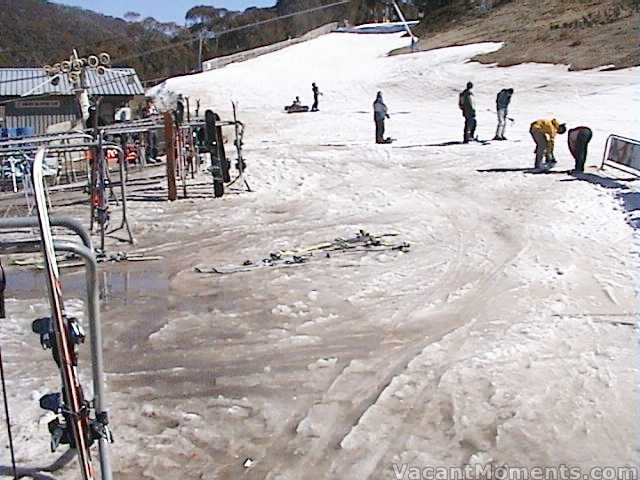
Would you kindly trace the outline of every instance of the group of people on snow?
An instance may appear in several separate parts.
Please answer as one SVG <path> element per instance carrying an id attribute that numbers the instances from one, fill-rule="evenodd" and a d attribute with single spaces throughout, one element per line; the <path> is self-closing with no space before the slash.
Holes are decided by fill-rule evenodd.
<path id="1" fill-rule="evenodd" d="M 305 112 L 309 111 L 308 106 L 303 106 L 299 96 L 296 96 L 291 105 L 285 107 L 285 111 L 289 113 L 301 112 Z M 314 100 L 313 104 L 310 111 L 313 112 L 319 112 L 319 97 L 323 95 L 319 88 L 314 81 L 312 84 L 312 92 Z"/>
<path id="2" fill-rule="evenodd" d="M 546 171 L 554 167 L 556 163 L 554 152 L 555 144 L 555 136 L 566 133 L 567 129 L 566 124 L 561 124 L 555 119 L 540 119 L 533 122 L 530 127 L 530 133 L 536 145 L 535 152 L 534 171 Z M 477 126 L 476 117 L 476 108 L 473 93 L 473 84 L 468 82 L 465 89 L 459 94 L 459 106 L 465 120 L 464 128 L 463 143 L 476 139 L 475 132 Z M 587 154 L 588 144 L 592 137 L 592 131 L 587 127 L 577 127 L 569 131 L 569 149 L 575 160 L 575 173 L 583 173 Z M 505 133 L 508 116 L 508 110 L 514 91 L 511 87 L 500 91 L 496 98 L 496 110 L 498 123 L 494 140 L 502 141 L 506 140 Z"/>
<path id="3" fill-rule="evenodd" d="M 465 120 L 464 124 L 463 143 L 468 143 L 472 140 L 477 140 L 475 132 L 477 127 L 476 112 L 476 105 L 473 90 L 474 86 L 472 82 L 468 82 L 465 89 L 459 95 L 458 105 Z M 514 91 L 512 88 L 503 89 L 497 94 L 496 101 L 496 108 L 498 123 L 495 135 L 493 139 L 500 141 L 507 140 L 505 136 L 508 114 L 508 110 Z"/>
<path id="4" fill-rule="evenodd" d="M 541 119 L 533 122 L 530 127 L 530 133 L 536 146 L 535 153 L 534 170 L 542 172 L 552 168 L 557 164 L 554 153 L 556 136 L 567 132 L 566 124 L 561 124 L 555 119 Z M 458 104 L 464 119 L 463 143 L 467 144 L 471 141 L 477 141 L 476 130 L 477 126 L 476 113 L 476 104 L 473 91 L 473 82 L 468 82 L 465 89 L 459 93 Z M 575 173 L 583 173 L 587 155 L 588 144 L 592 138 L 592 131 L 587 127 L 581 126 L 569 130 L 568 139 L 569 149 L 575 160 Z M 506 134 L 507 120 L 513 121 L 508 115 L 509 106 L 514 92 L 514 88 L 506 88 L 499 91 L 496 97 L 497 128 L 493 140 L 500 141 L 507 141 Z M 373 104 L 375 129 L 375 139 L 377 144 L 391 143 L 392 139 L 384 137 L 385 129 L 385 120 L 389 118 L 388 109 L 383 100 L 382 92 L 379 91 Z"/>
<path id="5" fill-rule="evenodd" d="M 557 163 L 554 156 L 555 140 L 556 135 L 567 133 L 567 128 L 565 124 L 560 124 L 557 119 L 540 119 L 532 123 L 530 127 L 530 133 L 536 145 L 534 170 L 539 171 L 546 171 L 554 167 Z M 588 151 L 588 145 L 592 138 L 593 134 L 590 128 L 583 126 L 579 126 L 568 131 L 568 144 L 570 152 L 575 160 L 575 166 L 574 173 L 583 173 Z"/>

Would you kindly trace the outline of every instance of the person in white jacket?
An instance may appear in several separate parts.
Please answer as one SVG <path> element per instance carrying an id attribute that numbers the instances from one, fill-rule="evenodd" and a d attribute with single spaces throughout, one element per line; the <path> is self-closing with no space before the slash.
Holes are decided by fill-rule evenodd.
<path id="1" fill-rule="evenodd" d="M 379 91 L 373 105 L 374 111 L 375 133 L 376 143 L 379 144 L 387 143 L 384 137 L 385 129 L 385 119 L 390 118 L 389 116 L 387 107 L 384 103 L 382 95 L 382 92 Z"/>

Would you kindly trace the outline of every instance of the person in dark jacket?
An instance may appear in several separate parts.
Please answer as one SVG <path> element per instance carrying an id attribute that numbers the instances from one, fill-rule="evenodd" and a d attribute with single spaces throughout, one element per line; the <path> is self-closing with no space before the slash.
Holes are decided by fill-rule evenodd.
<path id="1" fill-rule="evenodd" d="M 184 121 L 185 109 L 184 98 L 182 94 L 179 94 L 178 97 L 176 104 L 176 108 L 174 118 L 175 116 L 175 120 L 178 125 L 182 125 L 183 121 Z"/>
<path id="2" fill-rule="evenodd" d="M 464 128 L 463 143 L 469 143 L 469 141 L 475 139 L 475 131 L 477 126 L 475 101 L 472 89 L 473 89 L 473 82 L 468 82 L 465 90 L 462 91 L 459 96 L 459 107 L 461 110 L 465 121 Z"/>
<path id="3" fill-rule="evenodd" d="M 498 122 L 497 128 L 494 140 L 506 140 L 505 132 L 508 114 L 508 109 L 514 90 L 510 88 L 508 89 L 502 89 L 498 94 L 496 100 L 496 107 Z"/>
<path id="4" fill-rule="evenodd" d="M 316 83 L 312 83 L 312 89 L 314 100 L 311 111 L 316 113 L 319 109 L 318 110 L 319 104 L 319 96 L 323 95 L 319 90 L 318 85 L 317 87 Z"/>
<path id="5" fill-rule="evenodd" d="M 592 138 L 593 134 L 591 129 L 587 127 L 581 126 L 569 130 L 568 135 L 568 145 L 571 153 L 575 160 L 575 168 L 574 173 L 583 173 L 587 155 L 588 145 Z"/>
<path id="6" fill-rule="evenodd" d="M 379 144 L 387 143 L 384 137 L 385 129 L 385 119 L 390 118 L 388 112 L 387 108 L 383 101 L 382 92 L 379 91 L 373 105 L 374 109 L 375 135 L 376 143 Z"/>

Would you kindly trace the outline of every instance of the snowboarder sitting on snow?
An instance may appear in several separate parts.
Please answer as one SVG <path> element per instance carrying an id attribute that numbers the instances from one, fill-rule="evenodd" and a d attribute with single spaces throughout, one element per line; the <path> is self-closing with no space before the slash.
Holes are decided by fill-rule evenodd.
<path id="1" fill-rule="evenodd" d="M 304 106 L 302 105 L 299 97 L 295 97 L 295 98 L 291 105 L 287 106 L 285 106 L 285 111 L 289 113 L 306 112 L 309 110 L 309 106 Z"/>
<path id="2" fill-rule="evenodd" d="M 462 91 L 459 96 L 459 107 L 461 110 L 465 121 L 464 128 L 463 143 L 469 143 L 469 141 L 475 139 L 475 132 L 477 124 L 476 117 L 476 113 L 474 97 L 472 90 L 473 86 L 473 82 L 468 82 L 465 90 Z"/>
<path id="3" fill-rule="evenodd" d="M 299 97 L 297 96 L 296 96 L 291 105 L 287 107 L 284 108 L 287 110 L 292 109 L 294 110 L 300 107 L 301 107 L 301 102 Z"/>
<path id="4" fill-rule="evenodd" d="M 312 83 L 312 89 L 314 100 L 314 102 L 311 109 L 312 112 L 316 112 L 319 111 L 319 96 L 323 95 L 319 90 L 318 85 L 317 87 L 316 83 Z"/>
<path id="5" fill-rule="evenodd" d="M 384 138 L 385 128 L 385 119 L 390 118 L 388 112 L 387 108 L 383 101 L 382 92 L 378 91 L 376 99 L 373 104 L 374 112 L 375 132 L 376 144 L 391 143 Z"/>
<path id="6" fill-rule="evenodd" d="M 591 129 L 587 127 L 581 126 L 569 130 L 568 135 L 568 145 L 571 153 L 575 160 L 575 168 L 574 173 L 584 173 L 584 166 L 586 161 L 588 145 L 592 138 L 593 134 Z"/>
<path id="7" fill-rule="evenodd" d="M 498 94 L 496 100 L 496 104 L 498 123 L 494 140 L 506 140 L 505 136 L 506 122 L 507 124 L 508 109 L 514 90 L 510 88 L 508 89 L 502 89 Z"/>
<path id="8" fill-rule="evenodd" d="M 551 169 L 556 163 L 554 156 L 555 136 L 566 132 L 566 124 L 561 124 L 555 119 L 549 120 L 541 119 L 532 123 L 530 129 L 530 133 L 536 144 L 534 169 L 539 170 L 543 169 L 542 160 L 544 156 L 545 162 L 544 169 Z"/>

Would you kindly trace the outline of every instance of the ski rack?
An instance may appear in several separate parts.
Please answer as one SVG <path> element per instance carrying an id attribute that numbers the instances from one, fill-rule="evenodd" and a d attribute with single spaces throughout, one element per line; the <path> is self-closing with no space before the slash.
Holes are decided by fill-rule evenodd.
<path id="1" fill-rule="evenodd" d="M 195 160 L 197 155 L 193 138 L 194 131 L 198 123 L 189 121 L 177 126 L 173 115 L 169 114 L 169 116 L 155 117 L 135 121 L 118 123 L 104 128 L 103 132 L 105 136 L 119 135 L 125 137 L 136 134 L 143 139 L 146 134 L 164 130 L 164 141 L 167 154 L 167 177 L 170 202 L 177 199 L 177 179 L 179 178 L 182 185 L 183 198 L 188 198 L 187 181 L 188 174 L 193 180 L 197 171 L 197 166 Z M 139 146 L 138 158 L 145 159 L 142 151 L 144 144 Z M 142 168 L 147 167 L 146 159 L 139 163 Z M 173 150 L 169 145 L 173 143 Z"/>
<path id="2" fill-rule="evenodd" d="M 177 184 L 179 179 L 182 186 L 182 195 L 184 199 L 188 198 L 188 186 L 187 177 L 190 175 L 193 180 L 196 174 L 199 170 L 199 166 L 201 162 L 198 149 L 194 140 L 194 135 L 197 128 L 204 127 L 204 121 L 197 120 L 193 121 L 189 120 L 178 125 L 172 112 L 166 112 L 164 115 L 164 121 L 163 125 L 167 158 L 166 164 L 167 174 L 168 200 L 173 201 L 177 200 Z"/>
<path id="3" fill-rule="evenodd" d="M 233 121 L 235 133 L 235 144 L 237 156 L 236 162 L 236 168 L 238 172 L 238 177 L 230 183 L 240 182 L 244 184 L 247 192 L 252 192 L 251 188 L 244 176 L 244 172 L 246 168 L 246 163 L 243 154 L 243 142 L 245 131 L 245 125 L 237 119 L 237 104 L 232 101 L 233 115 Z"/>
<path id="4" fill-rule="evenodd" d="M 216 127 L 233 127 L 235 136 L 234 141 L 234 146 L 236 150 L 236 169 L 238 173 L 237 177 L 231 180 L 228 185 L 230 186 L 239 182 L 243 184 L 247 192 L 253 192 L 245 177 L 246 163 L 243 154 L 243 142 L 245 130 L 245 125 L 237 119 L 237 114 L 235 104 L 234 105 L 234 120 L 226 120 L 216 121 Z M 224 149 L 224 144 L 220 147 Z"/>
<path id="5" fill-rule="evenodd" d="M 102 329 L 99 305 L 98 263 L 89 234 L 80 223 L 73 219 L 66 217 L 49 217 L 49 222 L 52 227 L 64 228 L 79 237 L 81 242 L 53 240 L 55 251 L 63 251 L 77 255 L 85 260 L 86 275 L 87 305 L 92 372 L 93 390 L 93 399 L 92 404 L 96 419 L 97 425 L 105 434 L 98 438 L 99 461 L 102 480 L 113 480 L 110 463 L 109 444 L 112 440 L 108 428 L 108 417 L 104 383 L 104 366 L 102 340 Z M 0 239 L 0 255 L 5 255 L 23 253 L 38 253 L 42 251 L 42 242 L 38 239 L 29 238 L 25 240 L 8 240 Z M 34 217 L 0 219 L 0 231 L 13 231 L 18 229 L 39 227 L 39 219 Z M 69 456 L 65 453 L 60 460 L 54 463 L 59 467 L 64 466 L 67 462 L 61 460 Z M 32 474 L 39 469 L 26 469 Z"/>
<path id="6" fill-rule="evenodd" d="M 104 137 L 117 135 L 125 137 L 138 134 L 142 141 L 147 133 L 163 131 L 164 140 L 167 157 L 167 174 L 168 200 L 173 201 L 178 199 L 178 184 L 180 184 L 182 192 L 181 198 L 188 198 L 188 177 L 194 179 L 202 162 L 199 147 L 194 140 L 194 135 L 197 130 L 205 127 L 206 123 L 203 118 L 192 118 L 189 114 L 183 124 L 177 125 L 172 111 L 165 114 L 138 120 L 122 122 L 100 128 Z M 234 110 L 234 121 L 216 121 L 216 127 L 234 127 L 235 137 L 234 144 L 237 152 L 236 167 L 238 171 L 237 177 L 233 179 L 226 177 L 225 182 L 231 185 L 239 182 L 243 184 L 247 191 L 252 191 L 244 176 L 246 165 L 242 152 L 243 138 L 245 127 L 237 118 L 236 104 L 233 104 Z M 140 145 L 138 155 L 141 159 L 145 158 L 142 152 L 144 145 Z M 216 149 L 224 148 L 221 142 L 216 142 Z M 147 167 L 144 159 L 140 164 L 141 168 Z M 221 155 L 226 159 L 226 153 Z"/>
<path id="7" fill-rule="evenodd" d="M 79 140 L 83 142 L 57 145 L 46 145 L 46 153 L 84 153 L 88 151 L 94 152 L 94 156 L 97 161 L 91 162 L 91 167 L 88 174 L 89 180 L 90 210 L 90 231 L 94 232 L 94 226 L 97 222 L 99 227 L 100 245 L 100 251 L 103 255 L 105 251 L 105 236 L 121 230 L 126 230 L 128 243 L 134 244 L 135 242 L 128 219 L 127 198 L 127 176 L 123 149 L 117 144 L 104 142 L 104 131 L 99 131 L 95 140 L 90 134 L 76 133 L 67 136 L 61 135 L 37 137 L 35 142 L 29 137 L 19 141 L 0 142 L 0 158 L 28 155 L 33 156 L 37 150 L 48 142 L 60 140 L 62 136 L 66 140 Z M 122 217 L 120 226 L 107 232 L 109 214 L 108 209 L 109 197 L 107 193 L 107 187 L 111 197 L 115 198 L 117 206 L 118 201 L 109 178 L 109 170 L 105 155 L 105 150 L 116 150 L 118 154 L 118 159 L 120 179 L 120 196 Z"/>
<path id="8" fill-rule="evenodd" d="M 241 183 L 247 192 L 253 192 L 245 177 L 246 163 L 243 155 L 243 151 L 245 127 L 244 123 L 238 120 L 236 103 L 232 101 L 233 115 L 233 120 L 223 120 L 214 112 L 215 123 L 214 127 L 215 131 L 210 134 L 210 140 L 213 139 L 214 145 L 207 146 L 212 156 L 214 150 L 223 167 L 223 179 L 228 187 L 237 183 Z M 233 127 L 234 131 L 234 144 L 236 151 L 236 162 L 235 166 L 238 174 L 235 178 L 231 179 L 229 175 L 230 162 L 228 161 L 222 137 L 222 127 Z M 195 125 L 202 126 L 206 129 L 206 121 L 202 122 L 196 120 Z M 212 160 L 211 171 L 213 175 L 213 157 Z M 223 195 L 223 186 L 222 188 L 219 196 Z M 214 179 L 214 192 L 215 190 L 215 177 Z"/>
<path id="9" fill-rule="evenodd" d="M 105 137 L 110 136 L 121 136 L 123 140 L 122 143 L 123 147 L 127 145 L 129 136 L 136 135 L 140 135 L 141 142 L 136 145 L 138 151 L 137 156 L 139 160 L 138 165 L 140 170 L 148 166 L 147 163 L 146 152 L 147 140 L 146 135 L 160 131 L 164 128 L 161 117 L 154 117 L 144 119 L 118 123 L 107 126 L 101 127 Z M 128 163 L 127 165 L 127 174 L 128 172 Z"/>

